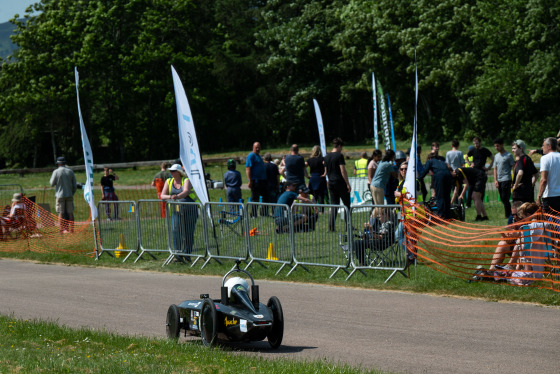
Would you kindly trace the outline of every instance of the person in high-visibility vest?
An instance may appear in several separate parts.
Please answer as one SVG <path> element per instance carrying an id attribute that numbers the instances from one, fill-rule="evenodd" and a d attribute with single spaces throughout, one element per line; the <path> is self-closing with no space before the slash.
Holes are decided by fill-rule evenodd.
<path id="1" fill-rule="evenodd" d="M 188 254 L 192 253 L 194 242 L 194 234 L 199 212 L 198 207 L 194 205 L 172 204 L 168 204 L 169 210 L 172 214 L 173 240 L 175 252 Z M 186 178 L 180 164 L 174 164 L 169 170 L 173 176 L 166 181 L 161 194 L 161 200 L 170 200 L 180 202 L 198 202 L 198 199 L 193 190 L 191 182 Z"/>
<path id="2" fill-rule="evenodd" d="M 367 166 L 368 168 L 368 157 L 367 152 L 363 152 L 360 159 L 355 161 L 354 166 L 354 174 L 358 177 L 367 177 L 368 175 Z"/>

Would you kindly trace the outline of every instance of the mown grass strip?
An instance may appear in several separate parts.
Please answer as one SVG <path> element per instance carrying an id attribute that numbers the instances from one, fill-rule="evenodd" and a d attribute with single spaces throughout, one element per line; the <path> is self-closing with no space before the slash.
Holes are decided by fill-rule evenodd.
<path id="1" fill-rule="evenodd" d="M 164 339 L 156 339 L 122 336 L 111 333 L 81 329 L 77 330 L 43 321 L 24 321 L 5 316 L 0 316 L 0 373 L 169 373 L 349 373 L 382 373 L 378 371 L 373 371 L 325 362 L 296 361 L 281 358 L 269 360 L 249 355 L 240 355 L 223 348 L 208 349 L 202 346 L 200 342 L 176 342 Z"/>

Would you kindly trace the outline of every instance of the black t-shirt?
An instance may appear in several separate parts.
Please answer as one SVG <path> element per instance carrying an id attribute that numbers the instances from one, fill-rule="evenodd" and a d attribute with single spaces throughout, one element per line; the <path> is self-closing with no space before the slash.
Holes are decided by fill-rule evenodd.
<path id="1" fill-rule="evenodd" d="M 101 177 L 101 184 L 104 190 L 112 191 L 114 190 L 113 185 L 113 181 L 115 180 L 115 176 L 113 175 L 107 175 L 109 176 L 105 176 Z"/>
<path id="2" fill-rule="evenodd" d="M 324 159 L 324 162 L 327 169 L 327 176 L 330 184 L 336 183 L 340 183 L 345 182 L 340 169 L 340 165 L 345 165 L 345 160 L 343 155 L 339 152 L 332 152 L 328 153 Z"/>
<path id="3" fill-rule="evenodd" d="M 285 168 L 286 180 L 295 184 L 300 185 L 305 183 L 304 177 L 305 175 L 305 162 L 303 157 L 299 155 L 287 155 L 285 158 Z"/>
<path id="4" fill-rule="evenodd" d="M 530 202 L 534 201 L 534 190 L 532 184 L 532 176 L 538 172 L 531 158 L 526 155 L 522 155 L 515 163 L 514 172 L 514 183 L 518 174 L 522 169 L 523 173 L 520 185 L 513 191 L 513 198 L 517 200 L 517 199 Z"/>
<path id="5" fill-rule="evenodd" d="M 461 182 L 466 178 L 469 184 L 469 185 L 473 186 L 476 184 L 477 180 L 485 178 L 484 177 L 484 172 L 480 170 L 472 168 L 466 167 L 461 167 L 456 170 L 457 176 L 458 181 Z M 463 176 L 464 173 L 464 178 Z"/>
<path id="6" fill-rule="evenodd" d="M 314 157 L 310 158 L 307 162 L 310 169 L 310 173 L 318 173 L 323 174 L 325 166 L 324 165 L 324 158 L 321 156 L 317 156 L 319 157 Z"/>
<path id="7" fill-rule="evenodd" d="M 487 148 L 481 147 L 480 149 L 476 149 L 476 148 L 468 152 L 467 157 L 473 156 L 473 167 L 482 171 L 485 166 L 487 157 L 488 158 L 492 158 L 492 154 Z"/>
<path id="8" fill-rule="evenodd" d="M 265 162 L 266 174 L 267 182 L 267 186 L 269 190 L 276 190 L 276 189 L 278 185 L 278 177 L 279 173 L 278 166 L 275 164 L 271 162 Z"/>

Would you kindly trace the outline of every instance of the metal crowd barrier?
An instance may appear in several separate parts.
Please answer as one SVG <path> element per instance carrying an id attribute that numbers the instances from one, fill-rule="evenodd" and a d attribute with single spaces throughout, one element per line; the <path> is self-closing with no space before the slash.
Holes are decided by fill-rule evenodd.
<path id="1" fill-rule="evenodd" d="M 207 256 L 208 241 L 207 243 L 206 217 L 202 214 L 204 209 L 200 203 L 192 202 L 179 202 L 167 200 L 166 203 L 167 234 L 168 240 L 169 255 L 162 266 L 166 266 L 174 260 L 185 263 L 193 261 L 191 266 L 194 266 L 198 260 Z M 194 262 L 191 258 L 195 258 Z"/>
<path id="2" fill-rule="evenodd" d="M 315 266 L 330 267 L 335 269 L 329 278 L 331 278 L 341 269 L 348 273 L 347 269 L 350 264 L 349 259 L 342 246 L 342 238 L 348 235 L 351 229 L 351 222 L 348 209 L 344 205 L 294 204 L 291 216 L 293 220 L 293 238 L 294 266 L 287 275 L 289 275 L 299 266 Z M 299 222 L 299 215 L 305 215 L 309 216 L 314 215 L 315 221 L 311 226 L 308 221 Z M 320 215 L 319 208 L 324 208 L 324 213 Z"/>
<path id="3" fill-rule="evenodd" d="M 287 205 L 283 204 L 257 203 L 249 202 L 246 209 L 267 213 L 250 218 L 247 216 L 247 223 L 249 231 L 248 240 L 248 245 L 250 261 L 246 268 L 247 270 L 255 261 L 263 266 L 263 262 L 281 263 L 282 265 L 276 274 L 278 274 L 287 266 L 293 263 L 293 233 L 294 229 L 290 209 Z"/>
<path id="4" fill-rule="evenodd" d="M 220 259 L 230 259 L 246 261 L 248 257 L 248 243 L 247 239 L 249 230 L 247 229 L 246 212 L 245 207 L 239 203 L 210 202 L 205 204 L 206 237 L 208 238 L 207 257 L 205 262 L 202 267 L 203 268 L 213 259 L 219 262 Z"/>
<path id="5" fill-rule="evenodd" d="M 163 266 L 174 260 L 186 263 L 192 261 L 192 267 L 200 260 L 205 259 L 202 269 L 212 260 L 230 259 L 248 261 L 247 268 L 254 264 L 277 263 L 281 264 L 278 274 L 287 266 L 291 267 L 288 276 L 299 267 L 316 266 L 333 268 L 331 278 L 340 270 L 347 272 L 347 280 L 358 271 L 366 275 L 365 270 L 393 270 L 386 283 L 398 272 L 404 273 L 407 263 L 406 253 L 394 232 L 399 232 L 401 209 L 400 205 L 370 205 L 354 206 L 349 210 L 343 205 L 294 204 L 291 208 L 283 204 L 255 203 L 249 202 L 246 206 L 238 203 L 211 202 L 204 205 L 197 203 L 163 202 L 159 200 L 140 200 L 137 204 L 131 201 L 99 202 L 100 255 L 105 252 L 116 254 L 128 253 L 124 261 L 133 253 L 139 254 L 137 260 L 147 253 L 154 258 L 157 253 L 168 253 Z M 113 209 L 117 203 L 119 220 L 107 220 L 105 208 L 108 204 Z M 378 224 L 371 220 L 371 211 L 377 207 Z M 385 235 L 377 235 L 385 222 Z M 249 211 L 256 212 L 253 217 L 249 217 Z"/>
<path id="6" fill-rule="evenodd" d="M 352 230 L 344 245 L 346 251 L 350 252 L 353 271 L 348 275 L 347 280 L 360 270 L 365 276 L 364 269 L 383 270 L 392 270 L 391 275 L 386 279 L 385 284 L 398 272 L 407 277 L 404 271 L 407 266 L 407 257 L 404 245 L 404 234 L 402 228 L 401 205 L 371 205 L 360 207 L 351 207 Z"/>
<path id="7" fill-rule="evenodd" d="M 134 262 L 136 262 L 146 253 L 150 255 L 153 259 L 157 259 L 152 253 L 169 253 L 173 249 L 169 246 L 170 240 L 167 228 L 167 212 L 166 203 L 161 200 L 138 200 L 139 234 L 139 245 L 140 253 Z"/>
<path id="8" fill-rule="evenodd" d="M 100 249 L 98 253 L 97 258 L 106 252 L 110 255 L 118 258 L 125 256 L 123 263 L 127 260 L 132 253 L 138 254 L 139 244 L 137 205 L 135 201 L 99 201 L 97 206 L 98 212 L 99 235 L 100 239 L 99 243 Z"/>

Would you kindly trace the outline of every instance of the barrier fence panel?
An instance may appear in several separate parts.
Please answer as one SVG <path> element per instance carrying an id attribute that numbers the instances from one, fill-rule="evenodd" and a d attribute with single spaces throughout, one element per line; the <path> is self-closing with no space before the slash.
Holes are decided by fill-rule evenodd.
<path id="1" fill-rule="evenodd" d="M 179 202 L 167 200 L 166 205 L 167 210 L 166 213 L 169 255 L 162 266 L 168 265 L 173 260 L 184 263 L 191 262 L 193 257 L 195 258 L 191 266 L 194 266 L 199 259 L 207 256 L 207 240 L 205 232 L 205 216 L 202 215 L 202 204 L 194 202 Z"/>
<path id="2" fill-rule="evenodd" d="M 126 255 L 123 262 L 127 260 L 133 252 L 138 254 L 139 245 L 138 228 L 137 205 L 135 201 L 99 201 L 97 206 L 99 214 L 98 225 L 99 223 L 99 245 L 100 249 L 98 257 L 106 252 L 118 258 Z"/>
<path id="3" fill-rule="evenodd" d="M 207 220 L 206 232 L 208 240 L 208 257 L 202 268 L 206 266 L 212 259 L 219 261 L 221 259 L 247 260 L 248 256 L 248 232 L 246 216 L 246 210 L 243 204 L 237 203 L 210 202 L 205 204 L 205 208 L 208 213 Z"/>
<path id="4" fill-rule="evenodd" d="M 160 253 L 162 252 L 169 253 L 170 250 L 166 215 L 167 217 L 166 202 L 159 200 L 138 200 L 139 234 L 139 247 L 141 252 L 134 262 L 137 262 L 146 252 L 155 259 L 154 253 Z"/>
<path id="5" fill-rule="evenodd" d="M 398 272 L 406 276 L 404 272 L 407 265 L 407 258 L 405 248 L 402 244 L 404 239 L 401 220 L 401 205 L 370 205 L 368 206 L 351 208 L 352 233 L 347 239 L 345 247 L 351 255 L 351 260 L 353 268 L 352 272 L 348 275 L 347 280 L 359 271 L 365 275 L 364 269 L 381 270 L 393 270 L 385 282 L 387 282 Z"/>
<path id="6" fill-rule="evenodd" d="M 263 215 L 247 219 L 249 231 L 248 242 L 250 261 L 246 268 L 252 265 L 255 261 L 259 263 L 268 262 L 281 263 L 282 265 L 276 274 L 280 273 L 284 267 L 293 262 L 293 225 L 289 207 L 285 204 L 255 203 L 249 202 L 247 210 L 253 209 L 256 211 L 267 211 L 269 215 Z"/>
<path id="7" fill-rule="evenodd" d="M 343 248 L 350 228 L 349 211 L 345 206 L 341 205 L 295 204 L 292 211 L 293 223 L 294 266 L 287 275 L 289 275 L 299 266 L 303 266 L 307 265 L 329 267 L 335 268 L 334 272 L 330 275 L 331 278 L 341 269 L 346 272 L 350 262 L 350 258 L 347 251 Z M 310 226 L 310 216 L 315 215 L 315 222 Z M 304 213 L 308 215 L 307 220 L 300 216 Z M 320 214 L 319 208 L 324 208 L 324 213 Z M 334 227 L 331 227 L 331 222 Z"/>

